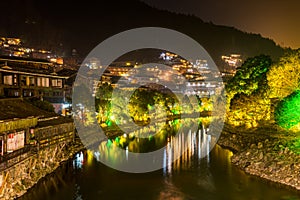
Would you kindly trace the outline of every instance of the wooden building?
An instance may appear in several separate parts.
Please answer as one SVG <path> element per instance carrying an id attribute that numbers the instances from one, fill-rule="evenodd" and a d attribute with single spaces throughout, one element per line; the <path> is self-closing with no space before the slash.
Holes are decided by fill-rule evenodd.
<path id="1" fill-rule="evenodd" d="M 65 83 L 69 76 L 63 76 L 56 73 L 56 66 L 52 63 L 45 60 L 36 60 L 23 58 L 9 57 L 0 57 L 0 97 L 5 98 L 11 98 L 20 97 L 24 98 L 31 97 L 37 97 L 41 99 L 41 100 L 45 100 L 53 104 L 56 110 L 56 112 L 60 112 L 65 101 Z"/>

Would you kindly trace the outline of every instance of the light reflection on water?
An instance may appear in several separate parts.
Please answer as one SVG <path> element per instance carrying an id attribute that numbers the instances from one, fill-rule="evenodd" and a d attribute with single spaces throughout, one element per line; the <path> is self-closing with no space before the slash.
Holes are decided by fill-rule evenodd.
<path id="1" fill-rule="evenodd" d="M 100 152 L 84 151 L 77 154 L 72 161 L 66 163 L 55 172 L 41 181 L 20 200 L 48 200 L 53 199 L 58 200 L 77 199 L 75 200 L 112 199 L 119 199 L 130 200 L 134 199 L 157 200 L 163 200 L 167 199 L 178 200 L 194 199 L 215 200 L 221 200 L 225 199 L 234 200 L 251 200 L 262 199 L 266 200 L 283 199 L 300 199 L 300 196 L 294 191 L 280 187 L 276 184 L 272 184 L 250 176 L 246 175 L 234 166 L 231 165 L 230 158 L 233 154 L 228 150 L 224 150 L 219 145 L 215 146 L 208 156 L 202 157 L 209 151 L 214 135 L 209 133 L 208 127 L 199 126 L 198 130 L 189 130 L 185 132 L 180 132 L 176 137 L 173 135 L 167 135 L 166 140 L 166 146 L 163 158 L 163 168 L 154 172 L 141 174 L 132 174 L 117 171 L 106 166 L 97 161 L 102 156 Z M 139 142 L 133 138 L 133 147 L 128 143 L 124 147 L 125 151 L 124 155 L 129 162 L 128 152 L 139 148 Z M 113 153 L 116 146 L 110 145 L 107 157 L 111 155 L 114 160 L 118 157 Z M 182 149 L 186 149 L 180 158 L 172 163 L 172 158 L 175 154 L 182 153 Z"/>
<path id="2" fill-rule="evenodd" d="M 76 154 L 74 159 L 73 160 L 73 164 L 74 168 L 82 168 L 83 163 L 84 159 L 83 152 L 80 152 Z"/>
<path id="3" fill-rule="evenodd" d="M 99 150 L 97 150 L 100 160 L 116 169 L 132 167 L 132 169 L 137 169 L 141 167 L 146 167 L 141 162 L 146 161 L 148 166 L 155 162 L 155 169 L 167 168 L 167 170 L 171 170 L 170 165 L 174 162 L 180 162 L 183 164 L 182 160 L 187 160 L 192 156 L 197 155 L 199 159 L 206 156 L 209 161 L 209 154 L 208 154 L 215 144 L 218 138 L 218 134 L 211 134 L 208 127 L 200 126 L 199 123 L 199 119 L 191 119 L 178 120 L 170 121 L 161 125 L 161 129 L 159 131 L 152 133 L 152 127 L 144 127 L 139 131 L 135 131 L 131 133 L 122 135 L 115 138 L 102 141 L 99 145 Z M 138 170 L 132 172 L 136 173 L 139 172 Z M 147 160 L 145 160 L 144 156 L 147 156 Z"/>
<path id="4" fill-rule="evenodd" d="M 201 158 L 206 156 L 207 160 L 209 164 L 210 154 L 209 156 L 211 141 L 211 135 L 207 134 L 207 129 L 204 128 L 197 131 L 193 132 L 189 130 L 186 138 L 184 138 L 184 134 L 181 133 L 180 136 L 175 138 L 171 137 L 170 141 L 167 144 L 167 146 L 164 152 L 164 161 L 163 170 L 164 174 L 171 174 L 172 172 L 184 167 L 188 168 L 192 166 L 191 158 L 196 157 L 200 160 Z M 181 152 L 181 158 L 176 160 L 172 164 L 173 158 L 173 154 L 177 154 Z M 182 149 L 187 149 L 183 154 Z M 173 146 L 178 148 L 170 148 Z"/>

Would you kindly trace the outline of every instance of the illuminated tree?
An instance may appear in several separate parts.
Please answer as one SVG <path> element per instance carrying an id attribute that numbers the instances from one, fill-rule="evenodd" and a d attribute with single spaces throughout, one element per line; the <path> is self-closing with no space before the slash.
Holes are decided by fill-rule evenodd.
<path id="1" fill-rule="evenodd" d="M 138 88 L 140 89 L 135 90 L 131 97 L 130 96 L 129 104 L 126 106 L 128 107 L 130 116 L 135 120 L 133 121 L 148 121 L 148 118 L 150 118 L 149 113 L 153 108 L 154 102 L 153 93 L 149 91 L 142 88 Z"/>
<path id="2" fill-rule="evenodd" d="M 113 89 L 111 85 L 109 84 L 102 84 L 97 91 L 95 97 L 96 111 L 98 112 L 98 116 L 97 116 L 99 124 L 100 123 L 105 122 L 107 119 L 110 108 L 110 102 L 112 94 Z"/>
<path id="3" fill-rule="evenodd" d="M 253 94 L 249 96 L 244 94 L 238 94 L 232 99 L 230 108 L 230 112 L 227 113 L 227 122 L 236 126 L 244 126 L 247 128 L 256 127 L 260 123 L 264 121 L 270 120 L 271 114 L 271 103 L 269 98 L 267 98 L 261 94 Z"/>
<path id="4" fill-rule="evenodd" d="M 84 124 L 85 126 L 89 126 L 95 122 L 96 118 L 96 117 L 92 112 L 88 111 L 86 111 L 86 114 Z"/>
<path id="5" fill-rule="evenodd" d="M 227 113 L 227 122 L 236 126 L 245 126 L 248 128 L 257 126 L 259 122 L 270 119 L 271 114 L 270 109 L 270 101 L 267 94 L 268 85 L 267 83 L 266 74 L 270 67 L 272 62 L 269 56 L 262 55 L 247 59 L 237 71 L 236 75 L 230 80 L 226 86 L 227 106 L 226 105 Z"/>
<path id="6" fill-rule="evenodd" d="M 105 83 L 101 85 L 96 92 L 96 93 L 95 97 L 97 101 L 97 99 L 104 100 L 109 100 L 111 98 L 113 89 L 111 85 L 107 83 Z"/>
<path id="7" fill-rule="evenodd" d="M 270 90 L 270 97 L 273 98 L 283 98 L 289 95 L 296 90 L 299 89 L 300 71 L 300 49 L 298 50 L 292 51 L 283 56 L 277 64 L 273 65 L 267 74 L 268 86 L 269 84 Z"/>
<path id="8" fill-rule="evenodd" d="M 200 99 L 200 106 L 199 110 L 200 112 L 207 111 L 212 111 L 213 106 L 213 102 L 212 97 L 208 98 L 204 98 L 206 97 Z"/>
<path id="9" fill-rule="evenodd" d="M 113 121 L 117 124 L 121 124 L 124 123 L 124 120 L 128 120 L 128 117 L 129 115 L 127 111 L 128 111 L 126 107 L 128 103 L 127 100 L 128 99 L 123 98 L 129 95 L 130 91 L 119 89 L 115 88 L 114 91 L 115 95 L 112 96 L 111 105 L 110 103 L 110 108 L 108 116 L 109 120 Z"/>
<path id="10" fill-rule="evenodd" d="M 270 57 L 265 55 L 262 55 L 251 58 L 248 58 L 242 65 L 242 66 L 238 68 L 235 76 L 230 80 L 226 86 L 227 104 L 229 107 L 231 99 L 237 94 L 241 94 L 242 93 L 247 95 L 251 95 L 253 93 L 258 91 L 262 92 L 266 90 L 268 85 L 267 86 L 266 74 L 269 69 L 271 65 L 272 61 Z"/>
<path id="11" fill-rule="evenodd" d="M 298 124 L 299 124 L 300 120 L 300 90 L 298 90 L 293 93 L 282 100 L 277 106 L 275 110 L 275 120 L 278 125 L 284 128 L 289 129 Z"/>

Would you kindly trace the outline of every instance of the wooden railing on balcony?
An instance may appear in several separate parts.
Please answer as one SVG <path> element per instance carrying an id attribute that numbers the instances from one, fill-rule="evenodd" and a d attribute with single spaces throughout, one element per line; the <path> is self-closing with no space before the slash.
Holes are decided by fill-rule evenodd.
<path id="1" fill-rule="evenodd" d="M 10 153 L 5 154 L 0 156 L 0 171 L 2 171 L 20 162 L 37 153 L 37 146 L 29 145 L 27 145 L 22 148 L 14 151 Z"/>

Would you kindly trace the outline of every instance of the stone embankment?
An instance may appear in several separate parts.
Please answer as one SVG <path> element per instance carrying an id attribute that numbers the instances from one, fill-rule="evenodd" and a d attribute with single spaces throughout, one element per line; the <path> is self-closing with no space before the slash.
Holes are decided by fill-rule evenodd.
<path id="1" fill-rule="evenodd" d="M 300 190 L 300 155 L 290 150 L 288 146 L 278 145 L 279 141 L 285 140 L 283 138 L 279 139 L 278 133 L 275 137 L 270 136 L 270 134 L 266 134 L 259 132 L 242 132 L 233 130 L 229 130 L 225 128 L 220 137 L 218 144 L 233 151 L 233 155 L 231 159 L 232 163 L 239 167 L 247 173 L 253 175 L 275 182 L 289 186 L 298 190 Z"/>
<path id="2" fill-rule="evenodd" d="M 53 172 L 65 161 L 71 158 L 79 151 L 83 149 L 83 146 L 79 144 L 68 146 L 62 144 L 60 145 L 54 145 L 44 149 L 40 151 L 36 154 L 29 157 L 23 161 L 18 163 L 2 172 L 1 176 L 3 180 L 4 184 L 3 183 L 0 189 L 0 199 L 7 200 L 15 199 L 21 196 L 25 193 L 32 187 L 41 179 L 47 175 Z"/>

